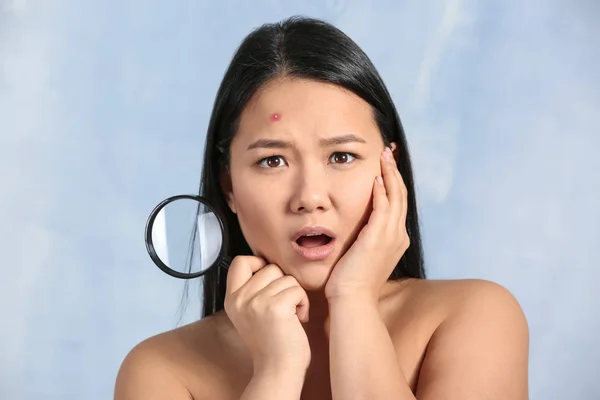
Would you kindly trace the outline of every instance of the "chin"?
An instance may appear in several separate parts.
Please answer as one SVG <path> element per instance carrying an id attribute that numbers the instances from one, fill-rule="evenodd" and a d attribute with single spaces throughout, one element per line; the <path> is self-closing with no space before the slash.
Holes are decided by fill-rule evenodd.
<path id="1" fill-rule="evenodd" d="M 325 287 L 332 270 L 333 266 L 328 263 L 320 262 L 322 263 L 307 263 L 303 265 L 296 265 L 293 271 L 289 272 L 295 277 L 302 288 L 307 291 L 323 291 Z"/>
<path id="2" fill-rule="evenodd" d="M 298 281 L 300 285 L 305 291 L 309 292 L 313 292 L 324 291 L 327 281 L 327 279 L 298 279 Z"/>

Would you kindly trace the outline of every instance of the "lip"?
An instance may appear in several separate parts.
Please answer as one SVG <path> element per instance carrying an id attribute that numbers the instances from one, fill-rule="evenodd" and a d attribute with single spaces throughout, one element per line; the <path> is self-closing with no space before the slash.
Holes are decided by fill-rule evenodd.
<path id="1" fill-rule="evenodd" d="M 295 242 L 302 236 L 307 235 L 317 235 L 324 234 L 328 236 L 333 239 L 337 238 L 334 233 L 328 229 L 321 226 L 313 226 L 311 227 L 305 227 L 297 231 L 292 237 L 292 241 Z"/>
<path id="2" fill-rule="evenodd" d="M 331 231 L 323 227 L 316 226 L 314 227 L 305 227 L 296 232 L 292 238 L 292 245 L 294 249 L 300 256 L 309 261 L 320 261 L 324 260 L 332 254 L 335 248 L 336 237 Z M 308 235 L 310 234 L 317 235 L 324 234 L 330 237 L 332 239 L 328 243 L 322 246 L 308 248 L 298 245 L 297 239 L 304 235 Z"/>

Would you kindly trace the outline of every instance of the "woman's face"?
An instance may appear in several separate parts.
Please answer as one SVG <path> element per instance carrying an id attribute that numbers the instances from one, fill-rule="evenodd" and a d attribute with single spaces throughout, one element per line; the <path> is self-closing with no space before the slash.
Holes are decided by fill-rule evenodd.
<path id="1" fill-rule="evenodd" d="M 309 80 L 283 79 L 270 82 L 259 91 L 242 114 L 238 131 L 231 144 L 229 176 L 224 175 L 224 186 L 227 190 L 229 207 L 237 214 L 243 234 L 254 254 L 265 258 L 268 262 L 276 264 L 287 274 L 293 275 L 306 290 L 317 290 L 323 288 L 334 265 L 352 244 L 370 216 L 374 178 L 381 174 L 380 155 L 384 147 L 382 139 L 369 105 L 358 96 L 338 86 Z"/>

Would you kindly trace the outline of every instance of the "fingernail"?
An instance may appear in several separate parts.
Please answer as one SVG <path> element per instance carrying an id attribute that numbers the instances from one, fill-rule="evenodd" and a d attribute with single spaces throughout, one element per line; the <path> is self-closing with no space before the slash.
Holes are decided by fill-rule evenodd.
<path id="1" fill-rule="evenodd" d="M 382 185 L 383 185 L 383 180 L 381 176 L 377 176 L 377 178 L 376 178 L 378 183 Z"/>
<path id="2" fill-rule="evenodd" d="M 385 160 L 389 163 L 392 163 L 393 159 L 393 156 L 391 151 L 389 147 L 386 147 L 384 152 L 384 156 Z"/>

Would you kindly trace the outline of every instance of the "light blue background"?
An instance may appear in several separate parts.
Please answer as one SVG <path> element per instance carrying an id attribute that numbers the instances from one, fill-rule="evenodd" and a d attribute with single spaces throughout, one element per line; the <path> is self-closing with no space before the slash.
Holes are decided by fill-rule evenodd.
<path id="1" fill-rule="evenodd" d="M 599 277 L 600 123 L 596 114 L 600 109 L 600 3 L 590 0 L 561 1 L 389 1 L 343 0 L 291 2 L 275 1 L 150 1 L 0 0 L 0 230 L 1 262 L 0 395 L 1 399 L 111 399 L 116 372 L 127 350 L 146 337 L 176 326 L 183 284 L 155 269 L 144 248 L 143 229 L 148 213 L 157 202 L 173 194 L 197 191 L 205 131 L 217 87 L 236 46 L 252 28 L 296 13 L 325 18 L 339 26 L 362 46 L 378 67 L 394 97 L 406 128 L 415 163 L 429 274 L 431 278 L 481 277 L 502 283 L 515 294 L 527 314 L 531 332 L 530 386 L 532 399 L 600 399 L 598 375 L 600 315 Z M 186 321 L 198 314 L 197 293 L 192 295 Z"/>

